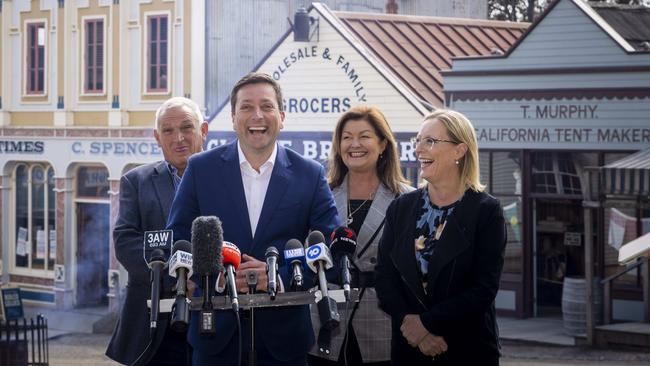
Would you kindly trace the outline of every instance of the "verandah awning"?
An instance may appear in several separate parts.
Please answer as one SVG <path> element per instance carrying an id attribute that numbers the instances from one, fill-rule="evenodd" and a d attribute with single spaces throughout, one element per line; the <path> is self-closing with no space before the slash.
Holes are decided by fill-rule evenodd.
<path id="1" fill-rule="evenodd" d="M 604 187 L 604 193 L 608 194 L 625 195 L 632 195 L 636 196 L 641 195 L 646 196 L 650 196 L 650 148 L 648 148 L 611 163 L 602 167 L 602 175 Z"/>

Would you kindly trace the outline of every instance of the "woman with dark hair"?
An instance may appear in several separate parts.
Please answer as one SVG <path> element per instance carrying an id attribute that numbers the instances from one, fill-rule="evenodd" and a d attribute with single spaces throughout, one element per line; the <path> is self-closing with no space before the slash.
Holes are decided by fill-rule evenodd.
<path id="1" fill-rule="evenodd" d="M 376 281 L 376 289 L 381 307 L 392 317 L 392 335 L 391 359 L 394 365 L 498 365 L 500 356 L 494 304 L 504 260 L 503 253 L 506 242 L 506 232 L 502 208 L 495 198 L 483 192 L 484 187 L 479 180 L 478 148 L 474 128 L 467 118 L 458 112 L 447 110 L 438 110 L 425 117 L 418 135 L 412 140 L 421 169 L 421 176 L 426 182 L 420 189 L 402 196 L 392 202 L 386 214 L 386 222 L 379 249 Z"/>
<path id="2" fill-rule="evenodd" d="M 390 318 L 378 308 L 375 290 L 374 268 L 377 261 L 377 248 L 384 226 L 384 217 L 387 207 L 393 199 L 403 193 L 413 190 L 401 173 L 396 141 L 387 121 L 377 107 L 359 106 L 346 111 L 338 121 L 334 132 L 329 163 L 328 182 L 333 191 L 338 213 L 344 224 L 358 234 L 356 252 L 352 261 L 352 288 L 360 288 L 360 302 L 349 305 L 349 309 L 339 307 L 341 325 L 332 338 L 330 355 L 319 354 L 314 348 L 309 359 L 310 365 L 388 365 L 390 357 Z M 312 307 L 312 319 L 317 335 L 321 325 L 315 307 Z"/>

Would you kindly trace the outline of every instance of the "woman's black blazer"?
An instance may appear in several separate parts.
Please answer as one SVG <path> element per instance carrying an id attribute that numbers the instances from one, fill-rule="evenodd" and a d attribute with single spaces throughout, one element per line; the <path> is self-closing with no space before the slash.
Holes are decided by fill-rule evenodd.
<path id="1" fill-rule="evenodd" d="M 495 316 L 494 300 L 497 293 L 504 260 L 506 233 L 503 211 L 498 200 L 487 194 L 468 190 L 453 211 L 435 248 L 429 263 L 426 289 L 422 286 L 415 257 L 415 236 L 416 222 L 420 212 L 422 188 L 401 196 L 392 202 L 387 211 L 385 228 L 379 247 L 376 284 L 376 289 L 381 308 L 392 317 L 392 346 L 391 357 L 394 364 L 497 365 L 499 354 L 498 331 Z M 406 314 L 419 314 L 423 324 L 432 334 L 443 336 L 448 346 L 448 351 L 432 360 L 407 344 L 399 329 L 403 319 Z"/>

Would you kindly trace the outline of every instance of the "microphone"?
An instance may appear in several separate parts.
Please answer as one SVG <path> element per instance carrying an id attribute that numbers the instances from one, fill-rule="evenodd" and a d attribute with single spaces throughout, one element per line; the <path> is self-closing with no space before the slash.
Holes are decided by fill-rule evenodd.
<path id="1" fill-rule="evenodd" d="M 184 332 L 187 328 L 189 320 L 189 309 L 186 295 L 187 285 L 187 280 L 193 273 L 192 269 L 193 259 L 191 252 L 191 243 L 185 240 L 180 240 L 173 244 L 173 254 L 169 261 L 169 275 L 177 279 L 175 300 L 172 311 L 172 316 L 170 326 L 174 331 L 180 332 Z"/>
<path id="2" fill-rule="evenodd" d="M 351 280 L 350 269 L 350 260 L 355 254 L 357 245 L 355 232 L 347 227 L 338 227 L 331 235 L 331 240 L 330 249 L 335 261 L 337 261 L 341 268 L 341 274 L 340 276 L 344 291 L 346 301 L 350 301 L 350 284 Z"/>
<path id="3" fill-rule="evenodd" d="M 302 288 L 303 284 L 303 272 L 305 256 L 305 252 L 302 243 L 296 239 L 291 239 L 285 244 L 284 251 L 285 262 L 288 263 L 292 266 L 292 277 L 290 286 L 294 291 Z"/>
<path id="4" fill-rule="evenodd" d="M 151 271 L 151 300 L 150 323 L 150 334 L 152 338 L 157 327 L 157 323 L 159 314 L 160 294 L 161 274 L 166 265 L 165 255 L 163 249 L 157 248 L 152 250 L 149 262 L 147 264 Z"/>
<path id="5" fill-rule="evenodd" d="M 213 290 L 210 284 L 210 277 L 215 275 L 223 270 L 222 257 L 223 233 L 220 219 L 215 216 L 200 216 L 193 220 L 191 234 L 193 263 L 192 267 L 194 272 L 201 277 L 202 287 L 202 308 L 200 314 L 200 335 L 212 335 L 216 334 L 213 305 L 211 301 Z"/>
<path id="6" fill-rule="evenodd" d="M 226 274 L 226 285 L 231 302 L 233 311 L 238 312 L 239 308 L 238 300 L 238 296 L 235 279 L 235 273 L 241 262 L 241 253 L 237 246 L 230 242 L 225 241 L 222 248 L 223 262 Z"/>
<path id="7" fill-rule="evenodd" d="M 323 235 L 320 231 L 312 231 L 307 238 L 307 243 L 308 247 L 306 251 L 306 255 L 307 263 L 311 270 L 318 274 L 319 287 L 322 294 L 321 300 L 317 303 L 320 321 L 323 327 L 327 329 L 332 329 L 338 326 L 340 322 L 340 316 L 337 309 L 336 301 L 329 297 L 325 270 L 331 268 L 333 264 L 329 249 L 325 243 L 325 239 Z"/>
<path id="8" fill-rule="evenodd" d="M 277 273 L 278 275 L 278 263 L 279 253 L 276 247 L 271 246 L 266 249 L 265 255 L 267 268 L 268 286 L 268 290 L 271 300 L 275 300 L 278 288 Z"/>

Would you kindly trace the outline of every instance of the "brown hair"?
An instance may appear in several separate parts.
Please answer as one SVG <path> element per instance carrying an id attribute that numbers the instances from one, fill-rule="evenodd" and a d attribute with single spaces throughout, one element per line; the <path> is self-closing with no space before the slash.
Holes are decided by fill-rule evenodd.
<path id="1" fill-rule="evenodd" d="M 464 156 L 459 160 L 460 180 L 464 190 L 470 189 L 477 192 L 483 191 L 486 187 L 480 181 L 479 158 L 478 145 L 474 127 L 467 117 L 461 113 L 453 110 L 445 109 L 438 109 L 428 115 L 424 118 L 423 123 L 430 121 L 437 120 L 441 122 L 447 131 L 451 140 L 458 143 L 463 143 L 467 146 L 467 150 Z"/>
<path id="2" fill-rule="evenodd" d="M 409 182 L 401 173 L 396 140 L 385 117 L 376 107 L 366 106 L 356 106 L 343 113 L 337 122 L 332 139 L 332 145 L 329 159 L 328 182 L 332 189 L 341 185 L 348 169 L 342 161 L 340 146 L 343 129 L 346 123 L 351 120 L 365 120 L 373 127 L 375 134 L 379 137 L 380 141 L 386 141 L 386 147 L 377 162 L 376 168 L 378 176 L 382 183 L 393 193 L 398 194 L 402 192 L 400 184 L 408 184 Z"/>
<path id="3" fill-rule="evenodd" d="M 237 100 L 237 94 L 239 90 L 243 87 L 247 85 L 255 84 L 264 83 L 268 84 L 272 86 L 275 92 L 278 105 L 280 111 L 284 110 L 283 109 L 283 101 L 282 92 L 279 83 L 275 80 L 269 75 L 264 73 L 258 72 L 251 72 L 243 77 L 236 83 L 231 92 L 230 96 L 231 106 L 231 110 L 234 114 Z"/>

